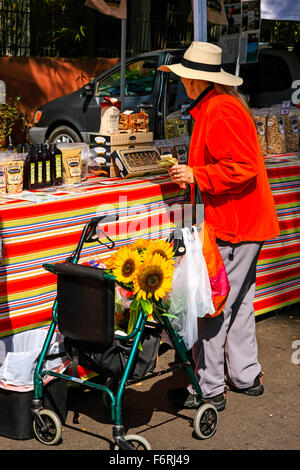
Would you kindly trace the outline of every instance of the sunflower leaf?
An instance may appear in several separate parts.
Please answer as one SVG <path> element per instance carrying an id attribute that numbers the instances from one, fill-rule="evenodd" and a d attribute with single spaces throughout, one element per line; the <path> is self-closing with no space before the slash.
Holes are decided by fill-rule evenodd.
<path id="1" fill-rule="evenodd" d="M 140 302 L 142 308 L 145 314 L 150 315 L 152 314 L 153 310 L 153 306 L 150 300 L 149 299 L 145 300 L 141 299 Z"/>
<path id="2" fill-rule="evenodd" d="M 133 331 L 138 315 L 140 302 L 136 299 L 134 299 L 131 304 L 130 307 L 130 315 L 128 325 L 128 334 L 129 334 Z"/>

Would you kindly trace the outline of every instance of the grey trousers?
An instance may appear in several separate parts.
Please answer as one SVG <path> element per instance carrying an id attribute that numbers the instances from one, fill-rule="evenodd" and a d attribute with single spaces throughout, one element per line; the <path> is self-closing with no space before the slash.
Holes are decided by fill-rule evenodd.
<path id="1" fill-rule="evenodd" d="M 256 265 L 262 243 L 244 243 L 232 245 L 218 240 L 218 246 L 224 262 L 230 286 L 230 290 L 223 313 L 213 318 L 198 318 L 198 328 L 199 338 L 193 347 L 193 355 L 195 363 L 195 373 L 204 397 L 212 397 L 224 392 L 225 384 L 225 379 L 238 388 L 246 388 L 252 385 L 255 378 L 261 371 L 261 366 L 258 361 L 258 351 L 256 337 L 256 329 L 253 302 L 255 290 L 256 272 Z"/>

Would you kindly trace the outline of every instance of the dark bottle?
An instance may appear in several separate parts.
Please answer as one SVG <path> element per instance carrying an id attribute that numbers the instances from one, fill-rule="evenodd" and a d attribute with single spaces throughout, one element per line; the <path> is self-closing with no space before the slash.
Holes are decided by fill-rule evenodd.
<path id="1" fill-rule="evenodd" d="M 27 154 L 24 160 L 23 173 L 23 189 L 28 189 L 28 159 L 28 153 L 29 153 L 28 149 L 24 146 L 24 153 Z"/>
<path id="2" fill-rule="evenodd" d="M 44 165 L 44 185 L 45 187 L 49 187 L 53 185 L 52 178 L 51 164 L 52 162 L 52 155 L 46 144 L 43 145 Z"/>
<path id="3" fill-rule="evenodd" d="M 58 148 L 56 143 L 51 143 L 53 144 L 49 144 L 49 149 L 51 153 L 52 157 L 52 179 L 53 185 L 57 186 L 62 185 L 63 181 L 62 174 L 62 153 L 60 149 Z"/>
<path id="4" fill-rule="evenodd" d="M 25 143 L 24 146 L 24 153 L 26 156 L 24 160 L 23 175 L 23 189 L 28 189 L 28 181 L 29 163 L 29 159 L 28 155 L 29 155 L 31 149 L 31 145 L 27 143 Z"/>
<path id="5" fill-rule="evenodd" d="M 39 189 L 44 188 L 45 182 L 45 166 L 44 161 L 43 144 L 39 144 L 41 145 L 38 145 L 38 149 L 36 161 L 36 188 Z"/>
<path id="6" fill-rule="evenodd" d="M 17 144 L 16 146 L 16 150 L 17 154 L 22 154 L 23 152 L 23 145 L 21 144 Z"/>
<path id="7" fill-rule="evenodd" d="M 25 183 L 24 185 L 25 180 L 24 176 L 25 176 L 25 165 L 23 150 L 23 145 L 21 144 L 17 144 L 16 147 L 16 156 L 23 162 L 22 169 L 22 189 L 25 189 Z"/>
<path id="8" fill-rule="evenodd" d="M 36 174 L 37 174 L 36 167 L 36 161 L 38 150 L 37 146 L 35 145 L 30 148 L 30 149 L 26 158 L 25 163 L 25 169 L 26 167 L 25 174 L 26 174 L 25 179 L 26 177 L 25 184 L 25 188 L 29 190 L 33 190 L 36 189 L 36 183 L 37 179 Z"/>
<path id="9" fill-rule="evenodd" d="M 11 143 L 9 143 L 7 147 L 8 152 L 10 153 L 14 153 L 14 145 Z"/>

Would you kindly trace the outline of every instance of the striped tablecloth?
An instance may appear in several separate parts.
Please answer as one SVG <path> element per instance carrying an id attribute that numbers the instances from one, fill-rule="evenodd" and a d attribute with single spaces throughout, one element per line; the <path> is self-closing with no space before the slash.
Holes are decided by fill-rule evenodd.
<path id="1" fill-rule="evenodd" d="M 280 229 L 280 236 L 272 240 L 265 242 L 259 258 L 257 269 L 257 282 L 254 306 L 257 315 L 295 303 L 300 301 L 300 155 L 293 154 L 269 157 L 265 158 L 265 162 L 276 206 Z"/>
<path id="2" fill-rule="evenodd" d="M 139 237 L 152 238 L 166 238 L 174 226 L 173 219 L 181 216 L 184 199 L 184 192 L 178 192 L 178 185 L 172 183 L 169 178 L 157 176 L 145 179 L 125 180 L 102 180 L 98 178 L 91 178 L 81 186 L 53 193 L 25 193 L 8 198 L 0 199 L 0 233 L 3 244 L 3 257 L 0 269 L 1 276 L 0 281 L 1 290 L 0 299 L 0 338 L 47 325 L 51 319 L 51 310 L 56 291 L 56 276 L 44 270 L 41 264 L 63 261 L 71 254 L 76 247 L 83 227 L 95 215 L 106 215 L 117 212 L 120 218 L 117 224 L 109 227 L 111 238 L 116 242 L 115 249 Z M 110 254 L 107 248 L 98 243 L 85 244 L 80 262 L 86 262 L 92 258 L 106 258 Z"/>
<path id="3" fill-rule="evenodd" d="M 102 215 L 118 212 L 120 217 L 111 236 L 116 243 L 116 248 L 139 237 L 152 238 L 165 238 L 172 229 L 174 217 L 181 217 L 184 194 L 166 177 L 157 176 L 152 178 L 128 180 L 103 180 L 96 178 L 90 179 L 82 186 L 53 193 L 23 193 L 10 198 L 0 199 L 0 233 L 3 243 L 3 259 L 0 268 L 0 338 L 47 325 L 51 319 L 51 311 L 56 289 L 56 277 L 42 268 L 42 263 L 63 261 L 71 254 L 77 244 L 84 225 L 95 215 Z M 255 310 L 258 315 L 300 300 L 300 157 L 295 155 L 266 158 L 266 166 L 277 208 L 281 231 L 280 236 L 265 243 L 259 259 L 257 273 L 257 286 L 255 298 Z M 92 258 L 106 258 L 109 254 L 107 248 L 97 243 L 84 246 L 81 261 L 86 262 Z"/>

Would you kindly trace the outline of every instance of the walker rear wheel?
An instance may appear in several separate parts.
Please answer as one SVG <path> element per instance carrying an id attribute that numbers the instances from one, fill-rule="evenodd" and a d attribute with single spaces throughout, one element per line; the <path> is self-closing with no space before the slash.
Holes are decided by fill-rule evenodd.
<path id="1" fill-rule="evenodd" d="M 151 450 L 151 448 L 150 444 L 144 437 L 132 434 L 133 435 L 128 435 L 124 436 L 125 440 L 132 446 L 132 450 Z M 114 449 L 115 450 L 119 450 L 119 446 L 115 444 Z"/>
<path id="2" fill-rule="evenodd" d="M 45 429 L 43 429 L 34 419 L 33 424 L 33 428 L 35 437 L 42 443 L 48 445 L 54 445 L 58 443 L 61 438 L 62 431 L 62 427 L 61 422 L 59 418 L 56 413 L 48 409 L 40 409 L 39 413 L 45 425 Z"/>
<path id="3" fill-rule="evenodd" d="M 201 439 L 207 439 L 211 437 L 216 431 L 218 422 L 218 413 L 216 409 L 213 405 L 209 404 L 203 404 L 197 411 L 196 415 L 194 419 L 194 430 L 196 435 Z"/>

